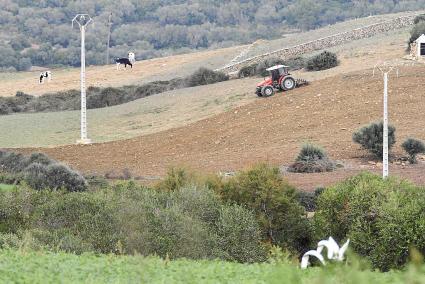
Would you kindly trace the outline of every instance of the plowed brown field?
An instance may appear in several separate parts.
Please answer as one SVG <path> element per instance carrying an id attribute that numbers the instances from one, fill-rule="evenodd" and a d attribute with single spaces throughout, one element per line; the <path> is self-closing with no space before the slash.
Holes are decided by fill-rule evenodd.
<path id="1" fill-rule="evenodd" d="M 362 125 L 380 119 L 382 114 L 382 96 L 383 84 L 381 76 L 371 77 L 372 71 L 367 70 L 316 81 L 308 86 L 285 93 L 279 93 L 273 97 L 265 99 L 259 99 L 252 103 L 222 114 L 183 127 L 126 140 L 83 146 L 72 145 L 54 148 L 37 149 L 67 163 L 81 171 L 103 173 L 113 170 L 121 170 L 127 168 L 135 175 L 143 176 L 164 174 L 168 167 L 175 165 L 185 165 L 198 170 L 214 172 L 238 170 L 258 162 L 265 162 L 275 165 L 287 165 L 293 161 L 303 142 L 310 141 L 324 147 L 333 159 L 341 160 L 346 165 L 346 169 L 327 174 L 301 175 L 287 174 L 289 180 L 297 186 L 307 189 L 320 185 L 327 185 L 369 167 L 360 165 L 368 162 L 360 158 L 367 154 L 351 141 L 352 133 Z M 404 139 L 410 136 L 425 140 L 425 90 L 425 66 L 400 68 L 400 77 L 391 76 L 389 102 L 390 121 L 396 128 L 397 144 L 394 153 L 398 155 L 403 154 L 399 146 Z M 412 179 L 421 184 L 425 184 L 425 163 L 414 166 L 408 166 L 404 169 L 394 165 L 391 170 L 401 176 Z M 25 153 L 35 149 L 24 149 Z"/>

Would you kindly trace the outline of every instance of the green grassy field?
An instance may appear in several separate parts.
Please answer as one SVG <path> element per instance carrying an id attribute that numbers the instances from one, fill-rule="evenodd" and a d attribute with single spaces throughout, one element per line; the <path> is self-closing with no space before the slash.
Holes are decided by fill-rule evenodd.
<path id="1" fill-rule="evenodd" d="M 0 191 L 8 191 L 13 189 L 14 188 L 16 187 L 14 185 L 2 184 L 0 182 Z"/>
<path id="2" fill-rule="evenodd" d="M 88 129 L 90 138 L 95 142 L 101 142 L 119 140 L 148 134 L 185 125 L 223 112 L 237 106 L 247 104 L 257 98 L 252 92 L 252 87 L 259 78 L 239 80 L 237 89 L 234 81 L 230 81 L 209 85 L 172 91 L 137 100 L 124 104 L 106 108 L 88 110 Z M 6 135 L 0 135 L 0 147 L 24 147 L 74 144 L 80 134 L 80 111 L 65 111 L 63 112 L 15 114 L 0 116 L 0 127 Z"/>
<path id="3" fill-rule="evenodd" d="M 187 260 L 165 261 L 158 258 L 145 258 L 138 256 L 97 256 L 90 254 L 78 256 L 73 254 L 38 252 L 29 252 L 9 250 L 1 250 L 0 255 L 0 283 L 7 283 L 292 283 L 375 283 L 425 283 L 424 267 L 420 268 L 412 267 L 403 272 L 379 273 L 342 265 L 338 266 L 300 270 L 297 266 L 290 264 L 241 264 L 218 261 L 191 261 Z"/>

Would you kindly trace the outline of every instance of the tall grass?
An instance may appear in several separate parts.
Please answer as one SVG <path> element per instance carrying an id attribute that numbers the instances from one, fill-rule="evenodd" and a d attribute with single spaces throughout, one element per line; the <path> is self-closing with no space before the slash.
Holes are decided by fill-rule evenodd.
<path id="1" fill-rule="evenodd" d="M 0 282 L 5 283 L 141 283 L 283 283 L 327 283 L 360 283 L 364 284 L 397 283 L 425 283 L 425 265 L 416 266 L 412 265 L 405 271 L 393 271 L 386 273 L 374 272 L 357 263 L 328 266 L 323 268 L 315 267 L 304 270 L 300 270 L 296 264 L 284 262 L 255 264 L 240 264 L 231 262 L 215 261 L 192 261 L 183 259 L 171 261 L 153 257 L 102 255 L 86 254 L 79 256 L 73 254 L 59 253 L 52 253 L 41 251 L 26 251 L 25 247 L 20 250 L 0 250 L 0 261 L 2 265 L 2 272 L 0 276 Z"/>

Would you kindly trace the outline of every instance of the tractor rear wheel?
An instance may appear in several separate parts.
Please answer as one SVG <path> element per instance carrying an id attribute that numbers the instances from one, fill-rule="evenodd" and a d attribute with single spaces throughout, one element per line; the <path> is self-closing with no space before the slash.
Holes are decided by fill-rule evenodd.
<path id="1" fill-rule="evenodd" d="M 274 90 L 272 86 L 264 86 L 261 91 L 262 96 L 264 97 L 268 97 L 274 95 Z"/>
<path id="2" fill-rule="evenodd" d="M 286 77 L 282 80 L 280 88 L 281 87 L 285 91 L 294 89 L 296 86 L 296 82 L 294 78 L 292 77 Z"/>

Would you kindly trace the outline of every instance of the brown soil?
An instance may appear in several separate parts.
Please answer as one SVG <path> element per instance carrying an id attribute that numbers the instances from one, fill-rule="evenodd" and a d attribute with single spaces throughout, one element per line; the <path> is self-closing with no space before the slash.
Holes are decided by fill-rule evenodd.
<path id="1" fill-rule="evenodd" d="M 259 99 L 252 103 L 222 114 L 183 127 L 126 140 L 82 146 L 73 145 L 54 148 L 37 149 L 66 162 L 81 171 L 102 173 L 127 168 L 135 175 L 163 175 L 171 165 L 186 165 L 197 170 L 216 172 L 235 171 L 259 162 L 265 162 L 275 165 L 287 165 L 292 162 L 303 142 L 308 141 L 319 144 L 327 150 L 331 158 L 344 161 L 347 169 L 325 174 L 287 174 L 288 180 L 303 189 L 312 189 L 318 186 L 331 184 L 364 169 L 371 169 L 371 166 L 360 166 L 367 163 L 358 159 L 367 154 L 351 141 L 352 133 L 362 125 L 380 119 L 382 114 L 382 93 L 383 85 L 381 76 L 371 77 L 372 71 L 368 70 L 315 81 L 311 85 L 265 99 Z M 423 126 L 425 119 L 424 66 L 418 67 L 401 67 L 399 78 L 392 77 L 390 83 L 389 109 L 391 122 L 397 129 L 398 146 L 407 137 L 412 135 L 425 141 L 425 130 Z M 425 184 L 425 164 L 409 166 L 404 169 L 399 166 L 392 166 L 390 170 L 400 176 L 411 179 L 420 184 Z M 394 153 L 402 155 L 401 148 L 396 146 Z M 25 153 L 36 149 L 24 149 Z"/>

